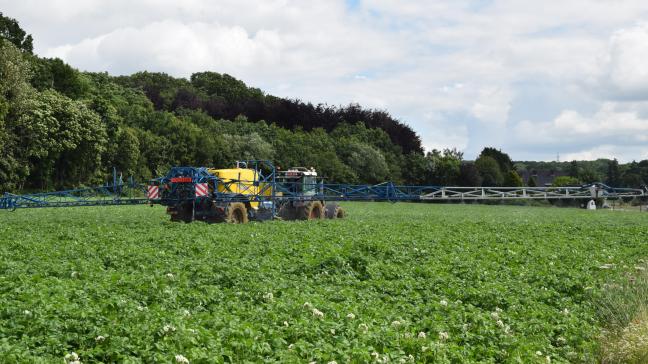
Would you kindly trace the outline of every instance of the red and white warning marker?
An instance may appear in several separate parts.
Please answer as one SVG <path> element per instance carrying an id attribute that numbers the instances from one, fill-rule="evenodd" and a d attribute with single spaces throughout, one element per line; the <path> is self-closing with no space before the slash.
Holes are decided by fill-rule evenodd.
<path id="1" fill-rule="evenodd" d="M 208 194 L 208 184 L 206 183 L 196 183 L 195 186 L 195 195 L 196 197 L 200 197 L 207 196 Z"/>
<path id="2" fill-rule="evenodd" d="M 149 185 L 147 191 L 147 198 L 150 200 L 159 199 L 159 186 Z"/>

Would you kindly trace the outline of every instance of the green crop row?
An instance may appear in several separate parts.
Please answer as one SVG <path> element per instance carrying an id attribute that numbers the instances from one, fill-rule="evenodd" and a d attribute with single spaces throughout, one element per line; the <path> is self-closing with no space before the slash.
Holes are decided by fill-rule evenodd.
<path id="1" fill-rule="evenodd" d="M 597 301 L 606 283 L 632 268 L 648 252 L 648 225 L 644 214 L 636 213 L 531 207 L 369 203 L 345 204 L 349 217 L 341 220 L 254 223 L 239 225 L 168 222 L 162 208 L 141 206 L 22 210 L 11 213 L 0 212 L 0 362 L 179 362 L 203 363 L 244 362 L 432 362 L 447 363 L 480 362 L 589 362 L 595 359 L 601 326 L 597 316 Z"/>

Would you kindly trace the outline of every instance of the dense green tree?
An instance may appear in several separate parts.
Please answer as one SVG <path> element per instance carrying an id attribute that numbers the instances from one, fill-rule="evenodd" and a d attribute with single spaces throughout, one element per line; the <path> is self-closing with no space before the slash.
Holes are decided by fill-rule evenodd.
<path id="1" fill-rule="evenodd" d="M 475 161 L 475 165 L 482 179 L 482 186 L 501 186 L 504 180 L 498 163 L 493 157 L 487 156 L 481 156 Z"/>
<path id="2" fill-rule="evenodd" d="M 505 177 L 504 182 L 504 186 L 513 187 L 519 187 L 524 186 L 524 183 L 522 179 L 519 175 L 515 170 L 510 170 Z"/>
<path id="3" fill-rule="evenodd" d="M 297 164 L 301 166 L 316 167 L 321 176 L 326 178 L 327 182 L 356 181 L 358 177 L 349 165 L 345 164 L 340 158 L 337 153 L 337 146 L 332 137 L 328 135 L 324 129 L 318 128 L 308 132 L 301 131 L 292 133 L 293 135 L 299 135 L 303 142 L 293 149 L 302 149 L 302 154 L 297 150 L 296 158 Z M 290 139 L 286 141 L 290 144 Z M 307 151 L 304 155 L 303 151 Z"/>
<path id="4" fill-rule="evenodd" d="M 620 179 L 620 183 L 623 187 L 636 188 L 640 187 L 648 183 L 648 160 L 644 160 L 640 162 L 634 161 L 626 165 L 621 175 Z"/>
<path id="5" fill-rule="evenodd" d="M 404 164 L 402 170 L 402 176 L 405 181 L 410 184 L 419 185 L 423 185 L 427 183 L 428 164 L 429 164 L 427 159 L 424 155 L 416 153 L 411 153 L 407 155 L 406 154 Z"/>
<path id="6" fill-rule="evenodd" d="M 104 151 L 106 140 L 105 126 L 101 122 L 100 118 L 85 105 L 81 102 L 72 100 L 52 90 L 46 90 L 28 101 L 25 110 L 11 127 L 17 139 L 17 143 L 20 147 L 20 159 L 28 163 L 32 181 L 41 188 L 47 187 L 47 182 L 53 182 L 55 186 L 73 186 L 88 182 L 97 182 L 96 178 L 101 171 L 101 156 Z"/>
<path id="7" fill-rule="evenodd" d="M 32 36 L 28 34 L 21 28 L 16 20 L 5 16 L 0 11 L 0 38 L 3 38 L 10 42 L 14 45 L 19 49 L 28 53 L 32 53 L 33 49 L 33 40 Z"/>
<path id="8" fill-rule="evenodd" d="M 474 162 L 465 162 L 461 164 L 460 170 L 460 174 L 458 180 L 458 185 L 461 186 L 477 187 L 482 185 L 482 179 L 479 171 L 476 166 Z"/>
<path id="9" fill-rule="evenodd" d="M 22 52 L 10 42 L 4 41 L 0 37 L 0 170 L 0 189 L 9 190 L 23 187 L 25 178 L 30 173 L 26 162 L 19 157 L 21 147 L 14 131 L 15 125 L 22 112 L 28 108 L 28 101 L 34 97 L 34 91 L 29 84 L 31 73 L 28 62 L 24 58 Z"/>
<path id="10" fill-rule="evenodd" d="M 638 173 L 641 175 L 644 182 L 648 182 L 648 160 L 643 160 L 638 163 Z"/>
<path id="11" fill-rule="evenodd" d="M 34 56 L 31 61 L 32 65 L 33 75 L 31 81 L 32 85 L 39 90 L 53 89 L 71 98 L 76 99 L 81 98 L 89 90 L 89 82 L 81 73 L 62 61 L 63 60 L 57 58 L 51 59 L 41 59 Z"/>
<path id="12" fill-rule="evenodd" d="M 507 175 L 509 171 L 513 169 L 513 163 L 509 155 L 501 151 L 501 150 L 490 147 L 485 147 L 480 153 L 479 157 L 490 157 L 494 159 L 498 164 L 500 172 L 503 176 Z"/>
<path id="13" fill-rule="evenodd" d="M 584 183 L 591 183 L 598 182 L 602 181 L 601 174 L 597 172 L 594 168 L 590 167 L 585 167 L 587 168 L 584 168 L 580 171 L 578 179 L 582 181 Z"/>
<path id="14" fill-rule="evenodd" d="M 362 179 L 358 178 L 352 182 L 364 181 L 370 183 L 378 183 L 383 182 L 389 178 L 389 170 L 384 156 L 379 150 L 372 146 L 367 144 L 350 139 L 339 144 L 338 154 L 357 176 L 362 176 Z"/>
<path id="15" fill-rule="evenodd" d="M 181 89 L 186 96 L 188 94 L 195 95 L 195 99 L 198 99 L 197 92 L 186 79 L 179 78 L 175 78 L 164 73 L 139 72 L 129 76 L 122 76 L 115 79 L 116 82 L 126 87 L 142 90 L 151 101 L 157 110 L 162 110 L 171 111 L 175 110 L 174 105 L 178 94 Z M 182 108 L 185 104 L 180 105 L 176 103 L 175 107 Z M 195 104 L 196 108 L 201 105 Z"/>
<path id="16" fill-rule="evenodd" d="M 625 173 L 621 178 L 621 185 L 622 187 L 633 188 L 637 188 L 641 186 L 646 184 L 646 183 L 642 178 L 640 174 L 634 173 Z"/>
<path id="17" fill-rule="evenodd" d="M 140 143 L 135 130 L 131 128 L 126 127 L 118 131 L 116 153 L 114 157 L 114 166 L 120 171 L 128 175 L 135 175 L 138 171 L 138 167 L 140 163 Z"/>
<path id="18" fill-rule="evenodd" d="M 619 165 L 618 161 L 615 159 L 608 163 L 608 168 L 606 178 L 606 183 L 610 186 L 615 187 L 619 187 L 621 183 L 621 174 L 619 169 Z"/>
<path id="19" fill-rule="evenodd" d="M 578 163 L 576 160 L 572 160 L 569 165 L 568 171 L 568 175 L 572 177 L 577 178 L 579 175 L 579 168 Z"/>
<path id="20" fill-rule="evenodd" d="M 446 149 L 441 152 L 435 149 L 427 153 L 426 157 L 427 163 L 427 173 L 426 184 L 443 185 L 456 185 L 459 178 L 463 154 L 455 149 Z"/>
<path id="21" fill-rule="evenodd" d="M 247 85 L 243 82 L 227 74 L 221 74 L 214 72 L 201 72 L 192 74 L 190 79 L 193 86 L 197 89 L 203 92 L 209 97 L 220 97 L 228 101 L 238 101 L 251 96 L 254 92 L 248 89 Z M 260 91 L 255 93 L 258 98 L 263 95 Z"/>
<path id="22" fill-rule="evenodd" d="M 530 187 L 538 187 L 538 183 L 536 177 L 534 176 L 530 176 L 527 182 L 527 186 Z"/>
<path id="23" fill-rule="evenodd" d="M 179 164 L 172 160 L 171 151 L 172 147 L 170 141 L 166 137 L 154 134 L 152 131 L 137 129 L 135 131 L 140 147 L 140 157 L 138 167 L 138 173 L 134 176 L 146 179 L 164 175 L 171 166 Z"/>
<path id="24" fill-rule="evenodd" d="M 563 187 L 574 186 L 578 186 L 582 183 L 579 179 L 569 176 L 560 176 L 555 178 L 552 184 L 553 187 Z"/>
<path id="25" fill-rule="evenodd" d="M 224 144 L 226 145 L 226 159 L 231 161 L 240 160 L 247 160 L 251 159 L 262 160 L 274 160 L 274 150 L 271 144 L 264 140 L 259 134 L 254 132 L 250 134 L 245 135 L 227 134 L 223 135 Z"/>

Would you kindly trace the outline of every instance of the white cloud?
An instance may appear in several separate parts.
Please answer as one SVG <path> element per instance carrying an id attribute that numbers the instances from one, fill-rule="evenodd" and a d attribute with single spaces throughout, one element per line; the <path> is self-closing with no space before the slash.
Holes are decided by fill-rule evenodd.
<path id="1" fill-rule="evenodd" d="M 472 113 L 477 119 L 498 124 L 505 124 L 508 119 L 508 113 L 511 107 L 512 95 L 510 91 L 503 87 L 486 87 L 478 91 L 478 96 L 472 107 Z"/>
<path id="2" fill-rule="evenodd" d="M 561 156 L 562 160 L 594 160 L 602 158 L 615 158 L 620 159 L 624 162 L 628 162 L 634 160 L 648 159 L 648 147 L 638 146 L 633 146 L 629 147 L 625 146 L 605 144 L 577 152 L 568 153 Z"/>
<path id="3" fill-rule="evenodd" d="M 543 123 L 536 123 L 524 121 L 518 124 L 515 129 L 518 136 L 528 143 L 553 143 L 576 142 L 582 138 L 590 138 L 598 140 L 617 138 L 622 138 L 628 143 L 636 142 L 641 143 L 648 141 L 648 119 L 643 119 L 635 111 L 621 111 L 617 109 L 618 104 L 613 102 L 606 102 L 596 113 L 588 117 L 583 115 L 576 111 L 570 110 L 564 111 L 551 122 Z"/>
<path id="4" fill-rule="evenodd" d="M 648 119 L 642 118 L 637 111 L 624 110 L 626 105 L 615 102 L 605 102 L 598 111 L 588 116 L 573 110 L 565 110 L 553 120 L 549 122 L 534 123 L 529 121 L 522 121 L 515 126 L 514 136 L 517 143 L 531 147 L 542 146 L 556 150 L 566 151 L 567 159 L 573 159 L 616 158 L 623 161 L 628 161 L 645 157 L 648 150 Z"/>
<path id="5" fill-rule="evenodd" d="M 614 33 L 610 40 L 609 51 L 604 60 L 604 81 L 603 86 L 610 86 L 612 95 L 618 98 L 623 98 L 648 100 L 648 64 L 646 61 L 648 58 L 648 23 L 642 23 L 633 27 L 620 29 Z"/>
<path id="6" fill-rule="evenodd" d="M 77 44 L 60 46 L 49 50 L 46 55 L 60 57 L 83 69 L 94 71 L 101 71 L 107 67 L 116 73 L 122 74 L 135 72 L 153 67 L 173 74 L 187 76 L 196 70 L 216 69 L 225 72 L 232 72 L 242 67 L 259 67 L 278 64 L 280 60 L 281 39 L 275 31 L 261 30 L 251 36 L 242 27 L 226 27 L 218 24 L 196 23 L 185 24 L 171 20 L 148 24 L 141 28 L 121 28 L 100 36 L 84 40 Z"/>
<path id="7" fill-rule="evenodd" d="M 456 148 L 459 150 L 464 150 L 467 148 L 469 139 L 468 134 L 468 128 L 464 125 L 453 125 L 447 122 L 446 118 L 442 115 L 434 112 L 431 112 L 424 115 L 427 123 L 432 127 L 422 133 L 421 136 L 423 140 L 424 148 L 429 151 L 435 149 L 439 150 Z"/>

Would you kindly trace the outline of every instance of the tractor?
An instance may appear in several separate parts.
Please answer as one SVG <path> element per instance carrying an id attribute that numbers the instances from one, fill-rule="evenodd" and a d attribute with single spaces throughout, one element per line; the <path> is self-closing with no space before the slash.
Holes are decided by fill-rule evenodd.
<path id="1" fill-rule="evenodd" d="M 278 213 L 279 217 L 284 220 L 309 220 L 325 218 L 335 219 L 344 217 L 345 211 L 335 202 L 327 201 L 316 196 L 324 196 L 324 183 L 317 181 L 317 173 L 314 168 L 309 169 L 302 167 L 294 167 L 278 173 L 278 187 L 282 195 L 295 196 L 281 202 Z"/>
<path id="2" fill-rule="evenodd" d="M 237 162 L 235 168 L 221 169 L 198 167 L 173 167 L 166 176 L 152 180 L 149 185 L 149 200 L 166 206 L 172 221 L 192 221 L 245 223 L 251 220 L 260 221 L 269 220 L 277 217 L 284 220 L 309 220 L 327 218 L 344 218 L 344 210 L 335 202 L 326 202 L 322 196 L 323 183 L 317 181 L 317 172 L 311 168 L 295 167 L 278 173 L 272 164 L 266 161 Z"/>

